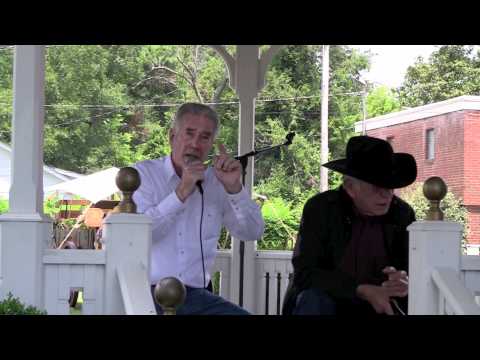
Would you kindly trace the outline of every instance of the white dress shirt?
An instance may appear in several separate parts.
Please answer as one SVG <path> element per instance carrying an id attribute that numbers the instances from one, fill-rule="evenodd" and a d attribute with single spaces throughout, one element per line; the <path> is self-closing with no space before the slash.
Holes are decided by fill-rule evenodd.
<path id="1" fill-rule="evenodd" d="M 150 216 L 153 220 L 152 231 L 152 248 L 150 282 L 155 284 L 164 277 L 174 276 L 187 285 L 193 287 L 203 287 L 203 273 L 200 243 L 200 221 L 202 206 L 201 195 L 197 188 L 184 202 L 180 201 L 175 191 L 181 180 L 175 172 L 170 155 L 159 159 L 142 161 L 134 165 L 140 174 L 141 184 L 138 190 L 134 192 L 133 199 L 137 206 L 137 212 Z M 204 192 L 204 205 L 202 231 L 203 254 L 205 267 L 205 286 L 209 283 L 216 253 L 218 240 L 220 236 L 222 225 L 226 227 L 233 237 L 243 240 L 259 240 L 263 234 L 265 224 L 259 208 L 244 188 L 237 194 L 228 194 L 216 176 L 213 167 L 208 167 L 202 185 Z"/>

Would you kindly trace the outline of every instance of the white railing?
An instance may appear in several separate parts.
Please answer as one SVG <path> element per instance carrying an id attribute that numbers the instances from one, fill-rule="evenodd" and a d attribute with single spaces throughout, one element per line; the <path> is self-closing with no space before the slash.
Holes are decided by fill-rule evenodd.
<path id="1" fill-rule="evenodd" d="M 45 281 L 45 305 L 48 314 L 69 314 L 70 310 L 68 301 L 71 291 L 82 291 L 83 299 L 81 314 L 104 314 L 105 250 L 57 250 L 49 249 L 44 251 Z M 459 275 L 453 269 L 437 267 L 432 272 L 431 277 L 438 291 L 438 314 L 479 314 L 480 308 L 475 301 L 479 299 L 480 287 L 480 256 L 461 256 L 461 271 Z M 281 313 L 281 307 L 289 280 L 293 273 L 291 262 L 292 251 L 257 251 L 255 261 L 255 314 L 264 315 L 276 315 Z M 149 307 L 138 303 L 135 299 L 148 297 L 148 283 L 144 276 L 145 272 L 126 269 L 118 274 L 122 296 L 127 314 L 149 313 Z M 214 272 L 220 272 L 220 277 L 218 294 L 230 300 L 231 258 L 231 250 L 218 250 L 215 262 Z M 140 291 L 146 293 L 139 297 L 134 295 Z"/>
<path id="2" fill-rule="evenodd" d="M 255 277 L 253 280 L 255 283 L 254 289 L 255 309 L 255 314 L 264 315 L 277 315 L 281 313 L 281 308 L 290 277 L 293 273 L 293 269 L 291 263 L 292 251 L 257 251 L 255 258 Z M 218 250 L 213 273 L 220 273 L 220 287 L 218 294 L 228 300 L 231 300 L 230 291 L 231 267 L 231 257 L 232 255 L 230 250 Z"/>
<path id="3" fill-rule="evenodd" d="M 438 289 L 438 294 L 439 294 L 437 315 L 480 315 L 480 308 L 477 304 L 474 299 L 473 293 L 465 287 L 458 275 L 458 272 L 453 269 L 440 267 L 433 269 L 431 276 L 434 283 Z"/>
<path id="4" fill-rule="evenodd" d="M 418 221 L 408 226 L 409 234 L 409 314 L 414 315 L 474 314 L 480 314 L 480 307 L 476 301 L 476 295 L 480 289 L 480 257 L 461 255 L 461 241 L 463 227 L 458 223 L 443 221 Z"/>
<path id="5" fill-rule="evenodd" d="M 83 303 L 80 310 L 80 314 L 91 315 L 105 314 L 105 275 L 106 255 L 105 250 L 59 250 L 49 249 L 44 251 L 43 259 L 45 275 L 45 281 L 44 302 L 47 313 L 53 315 L 70 315 L 70 309 L 69 298 L 74 290 L 82 293 Z M 133 264 L 117 268 L 118 283 L 126 315 L 142 315 L 155 314 L 151 307 L 151 300 L 150 287 L 145 267 L 141 264 Z"/>
<path id="6" fill-rule="evenodd" d="M 48 314 L 70 314 L 69 301 L 70 291 L 82 291 L 83 299 L 81 314 L 104 314 L 104 300 L 105 250 L 57 250 L 49 249 L 44 251 L 45 281 L 45 307 Z M 480 256 L 462 256 L 461 272 L 458 277 L 453 269 L 445 268 L 435 268 L 431 275 L 438 292 L 438 314 L 480 314 L 480 308 L 475 301 L 479 299 L 480 287 Z M 293 273 L 291 262 L 292 251 L 257 251 L 255 270 L 255 313 L 261 315 L 277 315 L 281 313 L 281 307 L 289 280 Z M 147 279 L 143 279 L 144 272 L 127 269 L 119 272 L 119 283 L 127 314 L 149 313 L 148 306 L 136 303 L 135 298 L 145 298 L 148 294 L 138 297 L 133 294 L 149 291 Z M 219 295 L 230 300 L 231 250 L 218 250 L 216 259 L 214 272 L 220 272 Z"/>
<path id="7" fill-rule="evenodd" d="M 156 311 L 152 305 L 152 298 L 150 290 L 150 283 L 146 267 L 140 263 L 135 263 L 119 267 L 117 270 L 118 279 L 126 315 L 156 315 Z"/>
<path id="8" fill-rule="evenodd" d="M 256 301 L 256 314 L 263 315 L 280 315 L 283 301 L 289 280 L 293 273 L 293 268 L 291 264 L 292 251 L 257 251 L 256 256 L 256 269 L 255 273 L 256 291 L 255 297 Z"/>
<path id="9" fill-rule="evenodd" d="M 44 296 L 45 310 L 50 314 L 66 315 L 70 313 L 69 298 L 72 291 L 82 291 L 83 303 L 81 313 L 91 315 L 104 313 L 105 253 L 103 250 L 62 250 L 46 249 L 44 253 L 43 259 L 45 275 L 45 287 Z"/>
<path id="10" fill-rule="evenodd" d="M 230 250 L 217 250 L 217 254 L 214 267 L 213 273 L 219 273 L 220 280 L 219 283 L 219 289 L 218 294 L 227 300 L 231 298 L 230 294 L 231 282 L 231 263 L 232 265 L 231 257 L 232 255 Z"/>
<path id="11" fill-rule="evenodd" d="M 461 257 L 461 269 L 460 276 L 466 288 L 473 292 L 477 304 L 480 305 L 480 256 L 472 255 L 465 255 Z"/>

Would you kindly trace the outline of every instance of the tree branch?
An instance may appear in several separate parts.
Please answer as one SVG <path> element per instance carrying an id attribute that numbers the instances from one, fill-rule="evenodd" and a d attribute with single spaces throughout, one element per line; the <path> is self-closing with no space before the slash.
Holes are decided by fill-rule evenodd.
<path id="1" fill-rule="evenodd" d="M 189 81 L 189 82 L 193 89 L 196 95 L 198 100 L 202 103 L 204 103 L 205 102 L 197 86 L 196 79 L 196 74 L 193 72 L 192 71 L 185 62 L 183 62 L 181 58 L 177 56 L 177 59 L 184 68 L 188 73 L 191 77 L 191 81 Z"/>
<path id="2" fill-rule="evenodd" d="M 226 70 L 224 73 L 224 74 L 223 78 L 218 85 L 215 90 L 212 100 L 213 105 L 212 106 L 215 110 L 217 106 L 218 105 L 216 105 L 219 101 L 222 94 L 225 89 L 228 82 L 228 75 Z"/>

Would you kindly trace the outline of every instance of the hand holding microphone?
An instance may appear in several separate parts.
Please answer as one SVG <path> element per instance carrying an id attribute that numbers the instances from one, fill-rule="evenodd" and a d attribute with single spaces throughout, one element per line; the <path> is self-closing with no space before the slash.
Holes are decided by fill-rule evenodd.
<path id="1" fill-rule="evenodd" d="M 206 167 L 199 158 L 193 155 L 184 155 L 184 167 L 182 168 L 182 172 L 181 181 L 176 190 L 177 195 L 182 202 L 183 202 L 192 194 L 197 186 L 199 190 L 203 195 L 203 189 L 201 183 L 204 178 L 204 174 Z"/>

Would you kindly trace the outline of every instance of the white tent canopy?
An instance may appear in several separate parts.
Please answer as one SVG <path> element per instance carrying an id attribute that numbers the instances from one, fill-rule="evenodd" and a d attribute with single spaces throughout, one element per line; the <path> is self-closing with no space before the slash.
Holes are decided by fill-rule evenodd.
<path id="1" fill-rule="evenodd" d="M 119 169 L 115 167 L 113 167 L 98 172 L 75 179 L 67 181 L 47 187 L 45 190 L 46 193 L 59 192 L 77 195 L 94 203 L 104 199 L 119 191 L 118 187 L 116 186 L 115 179 Z"/>

